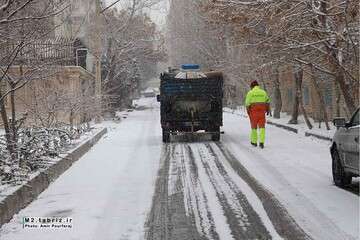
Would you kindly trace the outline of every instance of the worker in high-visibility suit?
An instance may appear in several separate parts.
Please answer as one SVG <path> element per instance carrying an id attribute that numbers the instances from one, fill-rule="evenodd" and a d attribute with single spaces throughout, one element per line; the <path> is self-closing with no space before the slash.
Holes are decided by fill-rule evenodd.
<path id="1" fill-rule="evenodd" d="M 266 121 L 265 114 L 270 114 L 270 99 L 265 91 L 259 87 L 258 81 L 253 81 L 250 86 L 251 90 L 247 93 L 245 103 L 248 115 L 250 119 L 251 125 L 251 144 L 256 147 L 258 142 L 258 127 L 260 132 L 259 141 L 259 146 L 264 149 L 265 137 L 265 125 Z"/>

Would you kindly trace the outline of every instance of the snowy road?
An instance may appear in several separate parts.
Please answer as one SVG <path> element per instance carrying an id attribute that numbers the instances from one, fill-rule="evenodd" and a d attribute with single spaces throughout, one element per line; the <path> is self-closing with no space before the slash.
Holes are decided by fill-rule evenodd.
<path id="1" fill-rule="evenodd" d="M 252 179 L 243 167 L 237 162 L 235 169 L 231 168 L 235 160 L 231 154 L 226 151 L 223 144 L 207 143 L 174 143 L 164 146 L 163 163 L 158 182 L 148 227 L 147 239 L 171 239 L 175 240 L 188 239 L 281 239 L 275 228 L 288 239 L 307 239 L 306 234 L 292 221 L 285 211 L 271 195 Z M 249 185 L 253 187 L 258 194 L 266 195 L 270 214 L 268 216 L 260 201 Z M 236 173 L 241 173 L 245 180 Z"/>
<path id="2" fill-rule="evenodd" d="M 248 239 L 322 239 L 336 240 L 359 239 L 359 197 L 351 192 L 337 188 L 331 182 L 331 165 L 328 144 L 299 136 L 274 127 L 268 126 L 266 148 L 262 150 L 250 147 L 248 137 L 248 120 L 240 116 L 224 113 L 224 134 L 220 143 L 206 141 L 200 142 L 174 142 L 167 144 L 162 144 L 159 120 L 159 112 L 153 99 L 146 99 L 145 103 L 150 109 L 130 113 L 127 119 L 117 125 L 109 124 L 110 132 L 87 154 L 57 180 L 32 203 L 13 218 L 11 222 L 3 226 L 0 233 L 0 240 L 35 239 L 74 239 L 87 240 L 94 239 L 138 240 L 142 239 L 153 240 L 221 239 L 225 240 Z M 73 228 L 68 230 L 55 230 L 23 229 L 21 222 L 22 216 L 71 216 L 74 220 Z"/>

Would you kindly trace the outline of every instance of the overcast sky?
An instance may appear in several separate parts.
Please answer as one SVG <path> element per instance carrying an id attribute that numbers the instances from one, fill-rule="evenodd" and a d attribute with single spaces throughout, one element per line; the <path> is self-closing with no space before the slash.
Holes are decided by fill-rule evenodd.
<path id="1" fill-rule="evenodd" d="M 155 23 L 161 28 L 165 23 L 166 13 L 167 15 L 168 4 L 168 0 L 161 0 L 160 3 L 153 6 L 149 9 L 145 10 L 145 11 L 149 12 L 150 16 Z M 123 0 L 116 4 L 115 7 L 120 8 L 122 8 L 128 4 L 130 2 L 127 0 Z M 117 0 L 105 0 L 107 4 L 108 5 L 116 1 Z"/>

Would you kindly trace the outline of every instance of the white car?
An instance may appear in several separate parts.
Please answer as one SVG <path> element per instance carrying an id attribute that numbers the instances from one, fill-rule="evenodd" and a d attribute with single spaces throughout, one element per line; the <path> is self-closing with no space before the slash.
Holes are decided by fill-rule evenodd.
<path id="1" fill-rule="evenodd" d="M 153 90 L 155 89 L 149 88 L 147 89 L 146 90 L 142 92 L 143 96 L 147 98 L 150 97 L 148 98 L 153 97 L 157 96 L 156 95 L 156 92 Z"/>
<path id="2" fill-rule="evenodd" d="M 352 180 L 352 177 L 359 177 L 359 142 L 360 120 L 360 109 L 358 108 L 355 112 L 348 123 L 344 118 L 337 118 L 333 120 L 334 124 L 338 129 L 334 135 L 331 148 L 330 148 L 332 159 L 332 167 L 333 179 L 336 186 L 343 187 L 350 184 Z"/>

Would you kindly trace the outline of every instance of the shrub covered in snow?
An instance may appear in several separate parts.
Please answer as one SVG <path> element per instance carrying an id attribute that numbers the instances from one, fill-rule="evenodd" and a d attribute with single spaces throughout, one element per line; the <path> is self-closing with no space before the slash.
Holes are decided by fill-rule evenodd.
<path id="1" fill-rule="evenodd" d="M 66 152 L 73 144 L 73 140 L 78 139 L 82 134 L 91 130 L 88 124 L 77 128 L 67 126 L 63 126 L 58 128 L 24 128 L 19 131 L 16 146 L 16 157 L 11 157 L 7 149 L 4 135 L 0 135 L 0 184 L 18 184 L 27 179 L 30 174 L 39 170 L 44 169 L 57 160 L 60 154 Z"/>

